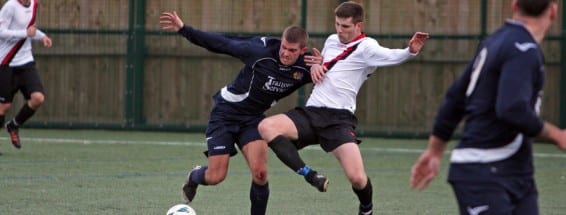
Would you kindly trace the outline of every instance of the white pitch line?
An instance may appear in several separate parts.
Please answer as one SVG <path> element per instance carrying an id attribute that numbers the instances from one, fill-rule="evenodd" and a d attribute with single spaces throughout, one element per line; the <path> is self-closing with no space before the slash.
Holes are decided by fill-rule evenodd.
<path id="1" fill-rule="evenodd" d="M 27 141 L 34 142 L 43 143 L 47 142 L 52 143 L 69 143 L 92 144 L 134 144 L 157 145 L 185 146 L 206 146 L 205 142 L 183 141 L 155 141 L 133 140 L 98 140 L 76 139 L 54 138 L 22 138 L 23 141 Z M 369 150 L 383 152 L 389 152 L 405 154 L 419 154 L 423 152 L 423 150 L 417 149 L 392 148 L 374 147 L 363 147 L 362 150 Z M 566 154 L 544 153 L 534 153 L 534 157 L 545 158 L 566 158 Z M 316 146 L 309 146 L 303 149 L 310 150 L 320 150 L 320 147 Z M 4 137 L 0 137 L 0 140 L 6 141 L 9 139 Z M 446 154 L 450 154 L 449 150 Z"/>

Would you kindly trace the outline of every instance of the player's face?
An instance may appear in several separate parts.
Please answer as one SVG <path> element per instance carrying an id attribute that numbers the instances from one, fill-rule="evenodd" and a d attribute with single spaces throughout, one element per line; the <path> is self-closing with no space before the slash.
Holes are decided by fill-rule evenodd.
<path id="1" fill-rule="evenodd" d="M 301 48 L 301 47 L 300 43 L 291 43 L 287 41 L 284 39 L 282 39 L 280 48 L 279 53 L 280 62 L 284 65 L 288 66 L 293 64 L 296 62 L 300 55 L 304 54 L 305 50 L 306 52 L 306 47 Z"/>
<path id="2" fill-rule="evenodd" d="M 353 23 L 353 19 L 352 17 L 346 18 L 335 17 L 335 26 L 340 42 L 345 44 L 351 42 L 352 40 L 360 35 L 362 31 L 361 30 L 362 23 L 360 22 L 359 22 L 355 24 Z"/>

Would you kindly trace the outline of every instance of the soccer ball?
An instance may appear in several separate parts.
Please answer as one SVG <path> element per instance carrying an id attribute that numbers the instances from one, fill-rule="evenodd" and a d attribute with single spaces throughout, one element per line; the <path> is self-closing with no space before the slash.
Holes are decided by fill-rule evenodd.
<path id="1" fill-rule="evenodd" d="M 196 213 L 194 209 L 188 205 L 184 204 L 178 204 L 172 207 L 168 210 L 166 215 L 196 215 Z"/>

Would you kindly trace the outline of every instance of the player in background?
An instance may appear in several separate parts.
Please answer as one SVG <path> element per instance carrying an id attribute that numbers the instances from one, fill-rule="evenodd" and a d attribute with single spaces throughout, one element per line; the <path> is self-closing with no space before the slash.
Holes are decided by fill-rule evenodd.
<path id="1" fill-rule="evenodd" d="M 37 69 L 34 60 L 32 52 L 32 40 L 41 40 L 45 47 L 51 47 L 52 43 L 51 39 L 44 33 L 35 26 L 38 4 L 37 0 L 8 0 L 0 10 L 0 125 L 3 125 L 9 134 L 14 147 L 21 148 L 21 143 L 18 132 L 20 126 L 33 116 L 36 111 L 44 102 L 44 89 Z M 26 101 L 15 117 L 8 121 L 4 126 L 5 116 L 11 107 L 14 96 L 19 91 L 21 91 Z"/>
<path id="2" fill-rule="evenodd" d="M 560 129 L 548 122 L 543 121 L 539 116 L 545 74 L 543 53 L 540 46 L 547 31 L 557 16 L 557 2 L 552 0 L 513 0 L 512 5 L 513 16 L 479 45 L 474 58 L 468 65 L 461 76 L 450 87 L 436 117 L 428 147 L 412 167 L 411 187 L 420 190 L 424 189 L 438 173 L 441 159 L 447 144 L 460 121 L 465 119 L 462 137 L 451 154 L 448 178 L 457 199 L 460 214 L 515 214 L 538 215 L 538 193 L 534 178 L 532 138 L 538 136 L 555 142 L 562 150 L 566 150 L 566 131 Z"/>
<path id="3" fill-rule="evenodd" d="M 409 42 L 409 46 L 404 49 L 391 49 L 380 46 L 376 40 L 365 36 L 363 29 L 363 22 L 364 12 L 362 6 L 354 2 L 344 2 L 335 9 L 335 23 L 336 33 L 329 36 L 325 42 L 322 52 L 324 65 L 313 65 L 311 69 L 311 76 L 315 85 L 305 107 L 298 107 L 283 114 L 274 115 L 263 120 L 259 126 L 260 133 L 280 160 L 294 171 L 305 177 L 306 181 L 321 191 L 326 191 L 328 184 L 328 179 L 307 166 L 299 155 L 298 150 L 308 145 L 319 144 L 325 152 L 330 152 L 336 157 L 352 186 L 353 191 L 359 200 L 359 214 L 372 214 L 373 207 L 372 198 L 372 186 L 370 180 L 365 171 L 361 153 L 358 146 L 360 142 L 356 136 L 355 129 L 357 125 L 357 119 L 354 113 L 356 109 L 356 99 L 359 89 L 368 77 L 379 67 L 398 65 L 412 58 L 420 51 L 428 37 L 426 33 L 416 32 Z"/>
<path id="4" fill-rule="evenodd" d="M 261 137 L 257 129 L 258 123 L 265 117 L 264 112 L 285 96 L 289 95 L 297 89 L 306 84 L 312 82 L 309 73 L 309 65 L 323 63 L 319 51 L 313 49 L 314 56 L 306 56 L 308 35 L 302 28 L 295 26 L 287 27 L 282 35 L 281 40 L 267 37 L 239 37 L 227 36 L 201 31 L 184 24 L 175 12 L 164 12 L 159 18 L 164 30 L 176 31 L 194 44 L 206 48 L 212 52 L 226 54 L 239 59 L 245 64 L 235 79 L 219 91 L 213 96 L 215 104 L 211 112 L 208 126 L 206 131 L 208 166 L 198 166 L 189 172 L 187 180 L 183 187 L 184 198 L 190 203 L 195 196 L 198 185 L 216 185 L 226 178 L 230 156 L 237 154 L 236 144 L 242 151 L 252 174 L 252 182 L 250 190 L 251 214 L 265 214 L 269 195 L 267 171 L 268 151 L 267 144 Z"/>

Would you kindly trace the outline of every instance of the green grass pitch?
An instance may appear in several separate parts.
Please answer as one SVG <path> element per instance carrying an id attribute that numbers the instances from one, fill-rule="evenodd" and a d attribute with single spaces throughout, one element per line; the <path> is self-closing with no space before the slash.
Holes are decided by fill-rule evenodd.
<path id="1" fill-rule="evenodd" d="M 183 133 L 70 130 L 45 130 L 23 129 L 21 133 L 24 148 L 20 150 L 13 148 L 4 133 L 0 138 L 0 187 L 0 214 L 98 214 L 165 214 L 169 207 L 182 202 L 180 187 L 185 179 L 187 171 L 195 165 L 207 163 L 202 153 L 205 149 L 204 134 Z M 457 214 L 456 205 L 451 189 L 446 182 L 447 156 L 443 162 L 441 173 L 425 191 L 417 192 L 409 188 L 410 167 L 426 146 L 426 140 L 409 140 L 362 138 L 363 142 L 361 146 L 367 172 L 374 186 L 374 211 L 378 214 L 432 214 Z M 357 200 L 336 159 L 315 146 L 300 151 L 304 159 L 312 167 L 330 178 L 329 192 L 320 193 L 304 181 L 304 179 L 287 168 L 271 152 L 269 160 L 270 196 L 267 214 L 355 214 L 357 210 Z M 201 186 L 192 205 L 199 215 L 249 214 L 249 199 L 250 175 L 241 153 L 231 159 L 229 172 L 225 181 L 217 186 Z M 540 194 L 541 214 L 560 214 L 566 212 L 566 154 L 549 144 L 535 144 L 536 177 Z"/>

